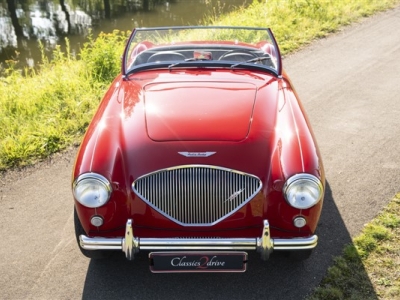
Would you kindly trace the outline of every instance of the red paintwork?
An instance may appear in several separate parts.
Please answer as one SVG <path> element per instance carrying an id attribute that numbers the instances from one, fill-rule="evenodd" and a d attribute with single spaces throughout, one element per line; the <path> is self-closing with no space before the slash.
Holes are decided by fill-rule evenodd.
<path id="1" fill-rule="evenodd" d="M 196 82 L 191 81 L 187 82 L 171 82 L 150 84 L 145 86 L 146 124 L 148 136 L 155 141 L 230 141 L 239 142 L 245 139 L 249 132 L 256 92 L 256 86 L 250 83 L 232 82 L 210 82 L 206 81 Z M 192 97 L 193 93 L 200 97 Z"/>
<path id="2" fill-rule="evenodd" d="M 322 161 L 308 121 L 298 97 L 285 72 L 281 78 L 259 71 L 216 69 L 152 70 L 136 73 L 126 80 L 120 76 L 112 83 L 88 129 L 77 157 L 73 174 L 73 179 L 83 173 L 94 172 L 101 174 L 112 182 L 113 192 L 110 201 L 105 205 L 96 209 L 87 208 L 74 201 L 83 227 L 89 236 L 123 237 L 127 218 L 133 218 L 135 237 L 205 237 L 209 236 L 226 237 L 257 237 L 261 234 L 262 220 L 269 219 L 272 237 L 310 237 L 315 231 L 322 207 L 322 201 L 312 208 L 305 210 L 295 209 L 287 204 L 281 193 L 284 182 L 292 175 L 303 172 L 315 175 L 325 183 Z M 263 181 L 263 188 L 259 194 L 239 211 L 212 227 L 186 227 L 176 224 L 151 208 L 132 192 L 131 185 L 134 180 L 142 175 L 161 169 L 186 164 L 199 164 L 220 166 L 237 170 L 258 176 Z M 186 157 L 179 155 L 180 151 L 197 152 L 216 151 L 215 155 L 208 157 Z M 102 215 L 105 221 L 100 231 L 89 223 L 91 215 Z M 308 224 L 300 230 L 293 226 L 293 219 L 299 215 L 306 216 Z"/>

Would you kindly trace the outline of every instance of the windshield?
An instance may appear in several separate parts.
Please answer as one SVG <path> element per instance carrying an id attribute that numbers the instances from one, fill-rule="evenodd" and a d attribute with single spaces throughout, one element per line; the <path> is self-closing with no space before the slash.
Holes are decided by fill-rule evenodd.
<path id="1" fill-rule="evenodd" d="M 171 69 L 176 68 L 200 67 L 243 68 L 255 68 L 279 75 L 281 75 L 281 60 L 278 47 L 270 29 L 266 28 L 234 27 L 191 27 L 151 28 L 140 28 L 134 30 L 126 46 L 123 58 L 122 75 L 126 75 L 148 69 L 161 68 Z"/>

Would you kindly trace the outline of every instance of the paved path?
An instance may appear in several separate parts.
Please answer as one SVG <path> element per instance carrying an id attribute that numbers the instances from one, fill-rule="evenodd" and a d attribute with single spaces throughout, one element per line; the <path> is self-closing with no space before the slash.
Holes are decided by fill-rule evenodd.
<path id="1" fill-rule="evenodd" d="M 249 270 L 244 274 L 233 274 L 153 275 L 148 270 L 146 258 L 142 256 L 130 263 L 120 254 L 105 262 L 90 261 L 80 254 L 74 240 L 71 192 L 69 186 L 74 153 L 64 155 L 29 171 L 18 174 L 19 178 L 13 183 L 7 183 L 7 178 L 2 178 L 0 184 L 0 258 L 0 299 L 208 299 L 301 299 L 320 282 L 331 262 L 331 257 L 340 253 L 343 246 L 369 222 L 400 188 L 400 33 L 400 7 L 364 21 L 326 39 L 318 41 L 306 49 L 285 59 L 284 64 L 294 83 L 304 103 L 317 137 L 324 160 L 328 184 L 328 190 L 319 229 L 320 243 L 312 257 L 305 262 L 295 264 L 278 255 L 262 264 L 257 255 L 250 255 Z"/>

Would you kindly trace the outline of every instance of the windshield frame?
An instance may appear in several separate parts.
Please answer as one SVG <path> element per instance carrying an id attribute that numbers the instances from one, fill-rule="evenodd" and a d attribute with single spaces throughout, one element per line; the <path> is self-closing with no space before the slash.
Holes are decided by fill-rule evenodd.
<path id="1" fill-rule="evenodd" d="M 122 58 L 122 66 L 121 70 L 122 76 L 125 80 L 130 75 L 144 70 L 186 68 L 197 68 L 201 67 L 208 68 L 252 69 L 274 74 L 278 77 L 282 77 L 282 60 L 277 42 L 270 28 L 256 27 L 224 26 L 175 26 L 173 27 L 159 27 L 135 28 L 132 32 L 126 44 Z M 222 51 L 226 47 L 225 51 L 232 51 L 237 47 L 238 50 L 253 52 L 259 55 L 270 55 L 266 52 L 262 53 L 263 50 L 256 45 L 240 41 L 208 40 L 192 40 L 181 42 L 167 42 L 160 44 L 153 44 L 142 52 L 152 51 L 155 56 L 156 51 L 170 51 L 177 50 L 186 51 L 185 47 L 191 51 L 198 49 L 200 52 L 204 50 L 205 56 L 201 52 L 198 60 L 190 57 L 180 61 L 152 62 L 147 62 L 134 65 L 134 62 L 141 52 L 135 48 L 147 42 L 146 40 L 139 40 L 140 35 L 153 34 L 172 32 L 177 33 L 190 30 L 212 30 L 216 31 L 220 30 L 257 31 L 261 32 L 265 30 L 265 34 L 268 39 L 259 41 L 260 46 L 263 43 L 270 48 L 271 56 L 274 62 L 273 67 L 266 66 L 258 63 L 265 59 L 258 60 L 254 62 L 255 57 L 243 61 L 215 60 L 207 58 L 208 49 L 214 48 Z"/>

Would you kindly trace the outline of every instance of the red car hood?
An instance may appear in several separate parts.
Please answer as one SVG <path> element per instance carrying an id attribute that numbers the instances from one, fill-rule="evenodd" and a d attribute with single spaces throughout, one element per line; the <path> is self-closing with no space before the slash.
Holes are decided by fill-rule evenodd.
<path id="1" fill-rule="evenodd" d="M 181 82 L 177 83 L 156 83 L 145 86 L 144 96 L 147 134 L 153 141 L 234 141 L 238 142 L 246 138 L 249 132 L 256 94 L 256 87 L 253 83 L 241 82 Z"/>
<path id="2" fill-rule="evenodd" d="M 89 128 L 82 146 L 80 154 L 86 156 L 77 159 L 76 174 L 86 172 L 97 172 L 101 174 L 125 174 L 121 177 L 128 179 L 127 186 L 135 179 L 150 172 L 179 165 L 196 164 L 221 166 L 264 177 L 268 172 L 271 154 L 276 147 L 275 133 L 279 88 L 275 77 L 267 75 L 260 77 L 242 72 L 224 72 L 224 78 L 218 73 L 197 71 L 197 73 L 174 74 L 167 71 L 166 74 L 147 73 L 143 76 L 130 81 L 116 80 L 108 92 Z M 182 152 L 191 154 L 215 152 L 211 157 L 183 157 Z"/>

